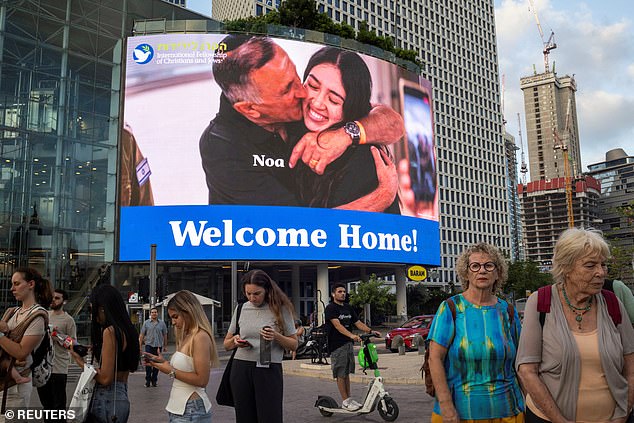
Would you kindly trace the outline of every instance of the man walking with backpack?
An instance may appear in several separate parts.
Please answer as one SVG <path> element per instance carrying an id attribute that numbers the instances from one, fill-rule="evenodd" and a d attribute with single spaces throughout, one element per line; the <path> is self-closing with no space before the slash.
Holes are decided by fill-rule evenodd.
<path id="1" fill-rule="evenodd" d="M 65 410 L 67 405 L 66 389 L 68 370 L 70 359 L 70 352 L 66 349 L 58 342 L 55 339 L 53 343 L 55 352 L 54 356 L 51 376 L 45 385 L 37 389 L 38 393 L 43 409 L 52 410 Z M 62 333 L 76 340 L 76 327 L 74 319 L 64 310 L 64 306 L 68 298 L 68 294 L 63 289 L 55 289 L 49 312 L 49 323 L 57 332 Z M 57 420 L 44 419 L 46 422 L 53 421 L 61 421 Z"/>

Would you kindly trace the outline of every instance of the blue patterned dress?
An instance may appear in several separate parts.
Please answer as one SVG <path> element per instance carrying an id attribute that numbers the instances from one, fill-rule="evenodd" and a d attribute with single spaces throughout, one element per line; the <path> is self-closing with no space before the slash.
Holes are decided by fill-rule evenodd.
<path id="1" fill-rule="evenodd" d="M 512 327 L 509 320 L 507 302 L 498 298 L 497 304 L 489 306 L 478 306 L 467 301 L 461 293 L 452 298 L 456 306 L 456 318 L 454 322 L 451 312 L 446 302 L 441 303 L 431 326 L 428 338 L 448 349 L 444 365 L 449 388 L 452 394 L 453 401 L 461 420 L 480 420 L 515 416 L 524 410 L 524 402 L 514 368 L 514 364 L 521 326 L 516 310 Z M 437 399 L 433 408 L 436 414 L 441 414 Z"/>

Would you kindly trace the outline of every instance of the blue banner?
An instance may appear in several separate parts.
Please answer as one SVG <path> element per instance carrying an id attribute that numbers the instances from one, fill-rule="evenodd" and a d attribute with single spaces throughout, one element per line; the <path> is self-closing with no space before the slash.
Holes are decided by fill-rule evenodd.
<path id="1" fill-rule="evenodd" d="M 419 264 L 433 266 L 440 265 L 439 236 L 438 222 L 425 219 L 380 213 L 312 208 L 257 206 L 148 206 L 122 207 L 120 219 L 120 261 L 146 261 L 150 259 L 150 244 L 157 244 L 157 260 L 173 261 L 186 260 L 204 261 L 209 260 L 228 261 L 232 260 L 311 261 Z"/>

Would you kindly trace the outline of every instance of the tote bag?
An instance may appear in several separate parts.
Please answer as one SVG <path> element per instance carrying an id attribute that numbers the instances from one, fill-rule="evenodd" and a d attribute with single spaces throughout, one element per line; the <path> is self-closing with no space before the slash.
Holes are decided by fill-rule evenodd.
<path id="1" fill-rule="evenodd" d="M 84 370 L 80 377 L 68 410 L 74 412 L 74 418 L 68 418 L 67 423 L 81 423 L 85 421 L 89 411 L 92 398 L 95 386 L 95 382 L 94 378 L 97 373 L 93 366 L 86 364 L 84 366 Z"/>

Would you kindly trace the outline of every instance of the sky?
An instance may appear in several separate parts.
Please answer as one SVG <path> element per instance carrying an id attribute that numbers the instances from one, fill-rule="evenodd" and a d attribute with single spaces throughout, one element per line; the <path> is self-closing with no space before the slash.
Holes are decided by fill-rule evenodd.
<path id="1" fill-rule="evenodd" d="M 557 75 L 574 75 L 577 85 L 576 100 L 583 171 L 587 171 L 587 165 L 604 161 L 606 151 L 615 148 L 622 148 L 630 155 L 634 155 L 634 11 L 629 0 L 592 1 L 554 0 L 534 0 L 541 25 L 546 38 L 554 31 L 557 48 L 551 51 L 549 57 L 551 68 L 554 61 Z M 533 64 L 539 73 L 544 71 L 542 44 L 535 18 L 527 0 L 495 0 L 495 8 L 500 78 L 505 75 L 504 115 L 507 121 L 506 130 L 514 136 L 519 145 L 517 113 L 521 114 L 523 139 L 526 144 L 526 132 L 523 108 L 523 94 L 519 86 L 520 77 L 533 75 Z"/>
<path id="2" fill-rule="evenodd" d="M 630 155 L 634 155 L 634 8 L 629 0 L 589 1 L 565 0 L 533 0 L 546 39 L 554 31 L 557 48 L 550 52 L 549 60 L 559 76 L 574 75 L 577 85 L 576 99 L 583 171 L 587 171 L 587 165 L 604 161 L 606 151 L 615 148 L 622 148 Z M 520 78 L 544 70 L 541 38 L 528 0 L 494 0 L 497 36 L 500 80 L 503 74 L 505 82 L 504 99 L 504 114 L 507 121 L 506 130 L 519 141 L 517 113 L 521 115 L 523 141 L 525 150 L 526 132 L 523 104 L 523 95 L 519 85 Z M 211 14 L 211 0 L 188 0 L 188 8 L 206 15 Z"/>

